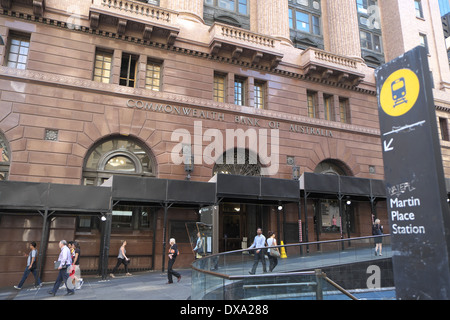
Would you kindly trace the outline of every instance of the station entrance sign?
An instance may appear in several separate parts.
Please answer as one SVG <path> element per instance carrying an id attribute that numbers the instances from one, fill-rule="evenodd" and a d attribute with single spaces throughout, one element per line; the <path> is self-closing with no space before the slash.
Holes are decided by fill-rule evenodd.
<path id="1" fill-rule="evenodd" d="M 450 299 L 450 219 L 442 160 L 428 60 L 425 48 L 419 46 L 377 69 L 375 73 L 377 82 L 378 107 L 387 196 L 387 205 L 390 227 L 395 286 L 398 299 Z"/>

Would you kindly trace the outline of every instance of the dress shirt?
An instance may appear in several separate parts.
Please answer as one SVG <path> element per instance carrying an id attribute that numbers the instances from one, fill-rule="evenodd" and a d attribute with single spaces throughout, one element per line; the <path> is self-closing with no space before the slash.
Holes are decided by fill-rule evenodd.
<path id="1" fill-rule="evenodd" d="M 62 267 L 66 266 L 71 265 L 72 261 L 70 250 L 67 246 L 63 246 L 61 249 L 60 255 L 59 256 L 58 261 L 60 261 L 60 266 Z"/>
<path id="2" fill-rule="evenodd" d="M 253 244 L 248 248 L 264 248 L 265 246 L 265 236 L 261 234 L 262 235 L 259 235 L 255 236 Z"/>

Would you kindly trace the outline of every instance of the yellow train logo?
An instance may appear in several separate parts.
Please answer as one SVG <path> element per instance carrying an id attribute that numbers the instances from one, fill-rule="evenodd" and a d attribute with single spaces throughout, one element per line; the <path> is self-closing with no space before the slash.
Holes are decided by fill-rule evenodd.
<path id="1" fill-rule="evenodd" d="M 402 116 L 411 110 L 417 101 L 420 90 L 420 84 L 417 75 L 409 69 L 401 69 L 391 74 L 384 83 L 379 97 L 381 106 L 384 112 L 389 115 L 395 117 Z"/>

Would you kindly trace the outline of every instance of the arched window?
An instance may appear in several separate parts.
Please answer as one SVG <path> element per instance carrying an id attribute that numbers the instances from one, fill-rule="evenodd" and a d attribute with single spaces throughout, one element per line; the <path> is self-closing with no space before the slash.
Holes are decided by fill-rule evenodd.
<path id="1" fill-rule="evenodd" d="M 231 161 L 227 161 L 227 152 L 223 153 L 221 160 L 221 163 L 216 163 L 213 170 L 213 175 L 220 173 L 224 174 L 228 174 L 248 176 L 261 176 L 261 166 L 256 155 L 250 151 L 246 149 L 234 149 L 234 153 Z"/>
<path id="2" fill-rule="evenodd" d="M 325 160 L 318 164 L 314 171 L 314 173 L 327 174 L 339 175 L 344 176 L 350 175 L 348 170 L 344 164 L 337 160 L 333 160 L 329 159 L 330 160 Z"/>
<path id="3" fill-rule="evenodd" d="M 0 181 L 7 180 L 9 171 L 10 163 L 10 151 L 6 139 L 2 133 L 0 133 Z"/>
<path id="4" fill-rule="evenodd" d="M 86 157 L 83 174 L 83 185 L 100 185 L 111 176 L 120 174 L 125 175 L 130 175 L 147 176 L 151 177 L 155 176 L 155 162 L 150 150 L 147 149 L 144 144 L 134 139 L 126 137 L 114 137 L 99 142 L 91 149 Z"/>

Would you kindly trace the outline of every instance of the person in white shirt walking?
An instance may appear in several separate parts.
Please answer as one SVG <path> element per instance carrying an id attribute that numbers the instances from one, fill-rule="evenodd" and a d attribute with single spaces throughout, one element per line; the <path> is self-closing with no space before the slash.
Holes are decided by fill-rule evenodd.
<path id="1" fill-rule="evenodd" d="M 71 266 L 72 262 L 72 258 L 71 255 L 70 250 L 67 246 L 67 242 L 64 240 L 60 240 L 59 244 L 61 251 L 58 259 L 59 265 L 57 269 L 59 270 L 58 276 L 55 282 L 53 289 L 47 292 L 54 296 L 58 290 L 61 284 L 62 283 L 66 284 L 67 291 L 66 295 L 73 295 L 75 290 L 67 288 L 67 281 L 69 277 L 67 270 L 67 268 Z"/>
<path id="2" fill-rule="evenodd" d="M 256 248 L 256 250 L 254 256 L 254 263 L 251 271 L 249 271 L 249 274 L 254 275 L 256 272 L 257 266 L 259 262 L 259 260 L 261 260 L 263 268 L 263 273 L 267 273 L 266 267 L 266 263 L 264 254 L 266 239 L 264 235 L 262 234 L 262 230 L 263 229 L 259 228 L 257 230 L 257 234 L 254 239 L 254 240 L 253 244 L 247 249 Z"/>

